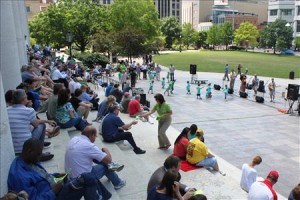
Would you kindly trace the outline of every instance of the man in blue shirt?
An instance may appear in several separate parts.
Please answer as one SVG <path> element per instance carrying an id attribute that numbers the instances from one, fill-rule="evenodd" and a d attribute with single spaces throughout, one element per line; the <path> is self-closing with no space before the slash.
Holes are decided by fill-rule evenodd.
<path id="1" fill-rule="evenodd" d="M 225 81 L 226 77 L 228 82 L 229 80 L 229 76 L 228 75 L 229 71 L 229 67 L 228 64 L 225 65 L 224 74 L 223 81 Z"/>
<path id="2" fill-rule="evenodd" d="M 133 148 L 134 152 L 137 154 L 142 154 L 146 153 L 146 151 L 139 148 L 136 144 L 134 140 L 131 132 L 124 132 L 131 128 L 131 126 L 137 124 L 137 121 L 135 120 L 130 123 L 126 124 L 122 121 L 118 115 L 120 111 L 120 107 L 118 105 L 114 105 L 108 108 L 109 114 L 103 119 L 102 126 L 102 134 L 104 141 L 113 143 L 114 142 L 120 141 L 122 140 L 126 140 L 130 143 Z"/>

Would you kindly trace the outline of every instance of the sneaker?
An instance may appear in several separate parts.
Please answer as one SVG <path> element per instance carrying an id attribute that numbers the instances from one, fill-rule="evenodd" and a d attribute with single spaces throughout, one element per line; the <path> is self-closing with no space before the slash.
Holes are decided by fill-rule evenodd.
<path id="1" fill-rule="evenodd" d="M 117 171 L 117 172 L 121 171 L 124 167 L 124 165 L 116 163 L 112 163 L 114 162 L 108 164 L 108 170 L 113 171 Z"/>
<path id="2" fill-rule="evenodd" d="M 44 142 L 44 148 L 49 148 L 51 144 L 51 142 Z"/>
<path id="3" fill-rule="evenodd" d="M 226 173 L 224 172 L 219 170 L 219 172 L 222 176 L 226 176 Z"/>
<path id="4" fill-rule="evenodd" d="M 40 162 L 51 160 L 54 156 L 53 154 L 47 153 L 42 153 L 40 160 Z"/>
<path id="5" fill-rule="evenodd" d="M 146 152 L 146 151 L 139 148 L 138 148 L 133 151 L 137 154 L 145 154 Z"/>
<path id="6" fill-rule="evenodd" d="M 75 190 L 77 190 L 82 189 L 84 184 L 84 180 L 82 176 L 80 176 L 76 178 L 71 180 L 70 183 L 70 187 Z"/>
<path id="7" fill-rule="evenodd" d="M 122 180 L 121 178 L 121 181 L 119 185 L 115 186 L 114 185 L 115 190 L 119 190 L 120 189 L 126 185 L 126 180 Z"/>

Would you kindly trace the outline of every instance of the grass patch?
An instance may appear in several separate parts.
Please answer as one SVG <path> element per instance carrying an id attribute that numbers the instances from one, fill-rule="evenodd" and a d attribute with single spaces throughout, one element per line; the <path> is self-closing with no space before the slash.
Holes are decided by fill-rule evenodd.
<path id="1" fill-rule="evenodd" d="M 229 51 L 207 51 L 203 50 L 201 51 L 186 52 L 165 54 L 161 55 L 157 55 L 153 57 L 154 62 L 158 63 L 165 66 L 172 64 L 178 69 L 186 71 L 189 71 L 190 64 L 197 64 L 197 72 L 214 72 L 223 73 L 225 64 L 229 64 L 230 70 L 233 69 L 237 72 L 237 65 L 240 64 L 243 66 L 242 71 L 243 73 L 247 67 L 249 71 L 248 74 L 256 74 L 260 76 L 274 77 L 279 78 L 288 78 L 291 70 L 295 71 L 295 78 L 300 78 L 300 56 L 291 56 L 277 55 L 262 53 L 251 52 Z"/>

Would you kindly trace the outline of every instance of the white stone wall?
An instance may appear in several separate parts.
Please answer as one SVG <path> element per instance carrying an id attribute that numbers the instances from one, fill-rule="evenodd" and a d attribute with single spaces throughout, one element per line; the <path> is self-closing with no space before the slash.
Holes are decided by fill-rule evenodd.
<path id="1" fill-rule="evenodd" d="M 3 196 L 7 191 L 7 177 L 9 168 L 11 163 L 14 158 L 14 153 L 11 135 L 4 96 L 5 92 L 9 89 L 15 89 L 21 82 L 21 76 L 20 69 L 22 64 L 27 64 L 27 57 L 25 43 L 25 35 L 29 36 L 24 0 L 19 0 L 17 1 L 0 1 L 0 29 L 1 33 L 0 44 L 0 111 L 0 196 Z"/>

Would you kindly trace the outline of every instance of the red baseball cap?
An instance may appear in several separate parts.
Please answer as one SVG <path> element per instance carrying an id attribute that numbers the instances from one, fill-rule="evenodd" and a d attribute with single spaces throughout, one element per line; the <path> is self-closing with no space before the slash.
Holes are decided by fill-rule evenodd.
<path id="1" fill-rule="evenodd" d="M 277 181 L 279 177 L 279 173 L 275 170 L 273 170 L 269 172 L 268 176 L 272 176 L 270 177 L 275 178 L 273 179 Z"/>

